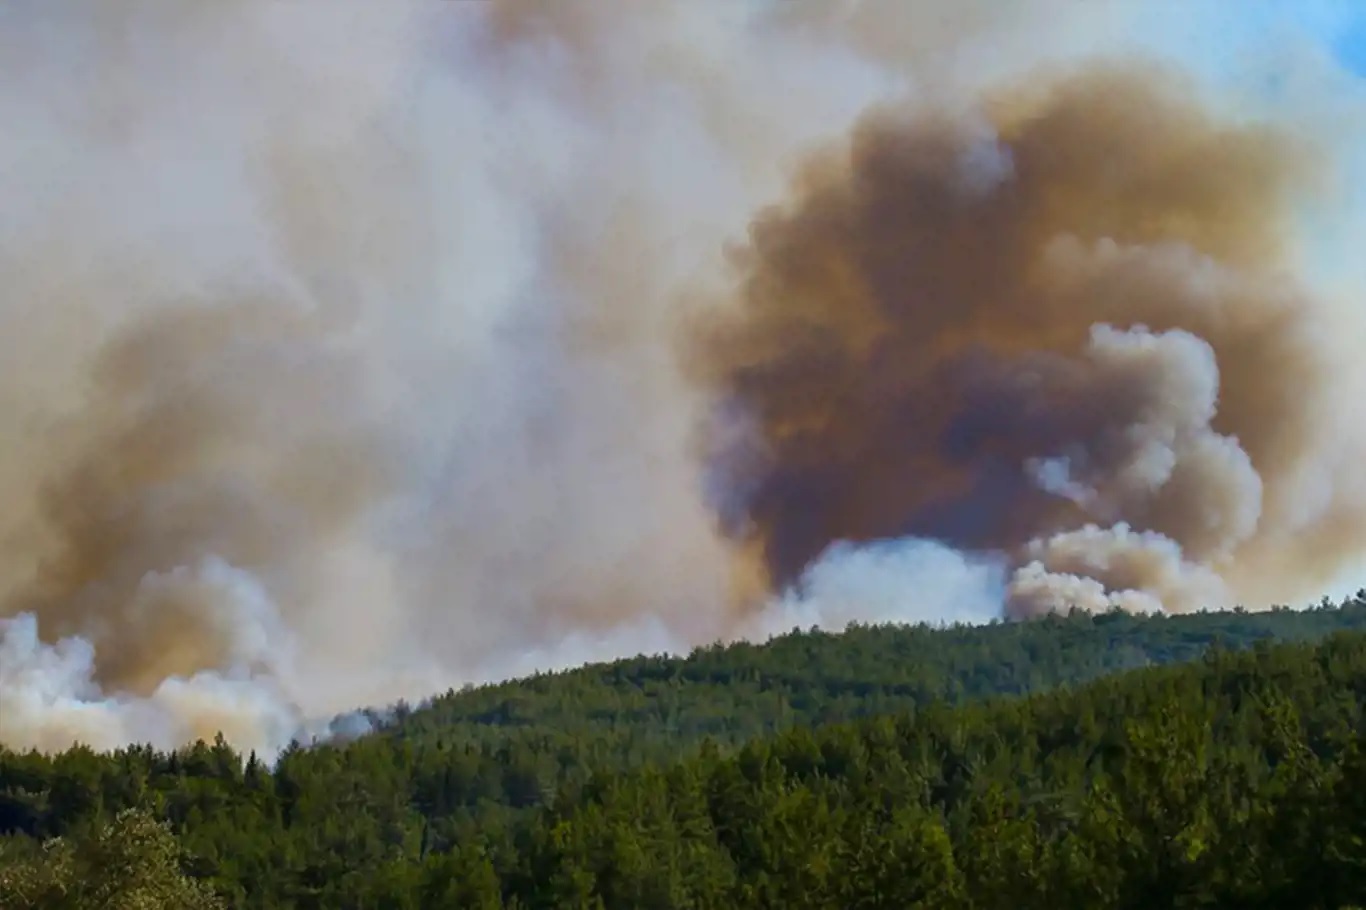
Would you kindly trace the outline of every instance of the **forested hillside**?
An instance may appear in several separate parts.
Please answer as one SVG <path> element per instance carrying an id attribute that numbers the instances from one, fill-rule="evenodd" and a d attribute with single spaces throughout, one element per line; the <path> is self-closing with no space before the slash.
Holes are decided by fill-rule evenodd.
<path id="1" fill-rule="evenodd" d="M 957 701 L 994 695 L 1019 694 L 1088 681 L 1113 672 L 1194 660 L 1213 642 L 1235 651 L 1265 640 L 1312 642 L 1336 631 L 1366 630 L 1366 591 L 1355 598 L 1306 610 L 1226 611 L 1179 615 L 1090 614 L 1081 611 L 1025 623 L 1003 622 L 988 626 L 852 626 L 840 633 L 796 630 L 764 644 L 741 643 L 695 649 L 689 657 L 639 657 L 446 694 L 417 712 L 401 710 L 388 732 L 420 744 L 453 743 L 495 746 L 515 741 L 589 732 L 600 747 L 605 742 L 624 759 L 673 754 L 680 745 L 708 737 L 721 744 L 738 744 L 760 734 L 796 725 L 823 724 L 907 710 L 931 700 Z"/>
<path id="2" fill-rule="evenodd" d="M 1179 617 L 1075 616 L 975 629 L 855 628 L 842 635 L 802 632 L 759 646 L 701 649 L 686 659 L 641 658 L 448 695 L 355 742 L 290 749 L 272 769 L 219 741 L 167 754 L 139 747 L 101 756 L 79 747 L 54 757 L 0 751 L 0 907 L 102 906 L 131 881 L 203 906 L 205 883 L 230 907 L 290 908 L 411 907 L 1144 907 L 1176 906 L 1335 907 L 1366 894 L 1366 768 L 1360 732 L 1366 692 L 1366 604 L 1358 598 L 1337 608 Z M 108 882 L 109 869 L 139 869 L 138 875 Z M 173 841 L 152 822 L 169 821 Z"/>

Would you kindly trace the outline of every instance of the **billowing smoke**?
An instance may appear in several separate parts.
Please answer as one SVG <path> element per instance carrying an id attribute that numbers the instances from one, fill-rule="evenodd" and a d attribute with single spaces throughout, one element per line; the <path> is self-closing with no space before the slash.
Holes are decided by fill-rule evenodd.
<path id="1" fill-rule="evenodd" d="M 757 541 L 769 577 L 785 586 L 833 542 L 915 536 L 1006 554 L 1019 563 L 1007 605 L 1016 616 L 1072 607 L 1182 610 L 1293 595 L 1359 553 L 1366 538 L 1366 500 L 1336 403 L 1352 361 L 1334 357 L 1335 310 L 1296 282 L 1287 235 L 1313 159 L 1305 148 L 1264 126 L 1221 124 L 1148 69 L 1093 68 L 1058 82 L 989 96 L 974 117 L 906 107 L 869 112 L 843 143 L 808 164 L 789 199 L 760 214 L 734 257 L 740 297 L 699 334 L 695 371 L 722 401 L 712 455 L 720 506 L 735 537 Z"/>
<path id="2" fill-rule="evenodd" d="M 17 0 L 0 14 L 0 417 L 7 430 L 0 466 L 0 743 L 45 748 L 147 741 L 167 746 L 216 732 L 266 752 L 308 729 L 353 736 L 369 719 L 333 713 L 541 667 L 848 619 L 979 619 L 1068 607 L 1183 610 L 1243 598 L 1252 606 L 1314 593 L 1362 540 L 1362 499 L 1351 469 L 1365 449 L 1345 426 L 1357 374 L 1341 300 L 1304 274 L 1302 215 L 1322 194 L 1329 132 L 1209 108 L 1162 69 L 1079 60 L 1142 31 L 1142 3 L 988 4 L 648 3 L 329 4 L 71 4 Z"/>

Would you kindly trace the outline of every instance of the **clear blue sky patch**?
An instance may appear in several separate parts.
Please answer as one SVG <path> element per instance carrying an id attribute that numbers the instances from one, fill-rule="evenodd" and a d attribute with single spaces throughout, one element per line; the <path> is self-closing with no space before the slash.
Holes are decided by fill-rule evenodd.
<path id="1" fill-rule="evenodd" d="M 1361 77 L 1366 78 L 1366 2 L 1363 2 L 1361 11 L 1341 34 L 1335 44 L 1336 53 L 1346 67 Z"/>

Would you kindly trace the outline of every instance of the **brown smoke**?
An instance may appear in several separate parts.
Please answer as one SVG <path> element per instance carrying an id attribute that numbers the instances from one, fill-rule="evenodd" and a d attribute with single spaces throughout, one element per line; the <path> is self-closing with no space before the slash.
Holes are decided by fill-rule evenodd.
<path id="1" fill-rule="evenodd" d="M 356 385 L 363 373 L 350 358 L 330 348 L 316 320 L 295 316 L 283 307 L 227 301 L 210 307 L 170 309 L 131 326 L 104 348 L 93 365 L 87 406 L 64 426 L 38 491 L 43 529 L 55 540 L 29 586 L 13 593 L 7 609 L 35 612 L 53 636 L 84 635 L 104 656 L 95 673 L 99 684 L 148 696 L 162 680 L 261 656 L 269 643 L 255 642 L 256 653 L 238 654 L 242 621 L 211 606 L 215 591 L 198 570 L 207 557 L 245 572 L 280 575 L 281 564 L 336 544 L 368 505 L 394 487 L 379 430 L 359 419 L 367 390 Z"/>
<path id="2" fill-rule="evenodd" d="M 1063 80 L 989 95 L 976 117 L 924 108 L 880 108 L 863 117 L 846 143 L 811 160 L 786 201 L 759 214 L 734 257 L 742 288 L 734 304 L 709 316 L 689 348 L 695 376 L 719 401 L 712 449 L 718 505 L 733 537 L 757 543 L 775 587 L 788 585 L 831 543 L 913 535 L 1010 555 L 1022 568 L 1011 590 L 1014 611 L 1148 603 L 1183 610 L 1225 599 L 1221 578 L 1238 594 L 1266 600 L 1335 568 L 1366 542 L 1366 512 L 1357 498 L 1335 495 L 1307 506 L 1307 485 L 1340 489 L 1347 476 L 1326 476 L 1320 453 L 1332 446 L 1331 394 L 1335 368 L 1321 346 L 1326 308 L 1293 282 L 1287 243 L 1295 199 L 1306 189 L 1315 159 L 1308 149 L 1266 126 L 1221 122 L 1202 110 L 1180 83 L 1146 67 L 1096 67 Z"/>

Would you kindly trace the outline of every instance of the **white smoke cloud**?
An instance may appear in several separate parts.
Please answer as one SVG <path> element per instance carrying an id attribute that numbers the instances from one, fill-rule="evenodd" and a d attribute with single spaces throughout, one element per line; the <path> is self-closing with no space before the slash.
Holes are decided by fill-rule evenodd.
<path id="1" fill-rule="evenodd" d="M 0 619 L 0 742 L 12 746 L 54 751 L 80 743 L 106 749 L 133 742 L 150 742 L 169 747 L 222 733 L 233 742 L 271 754 L 300 730 L 300 717 L 270 676 L 255 676 L 240 669 L 197 673 L 189 677 L 167 676 L 145 697 L 105 691 L 95 679 L 95 651 L 87 640 L 72 636 L 47 645 L 38 636 L 37 621 L 31 613 Z"/>
<path id="2" fill-rule="evenodd" d="M 0 553 L 0 615 L 5 615 L 6 691 L 0 741 L 56 748 L 77 737 L 103 747 L 141 738 L 167 746 L 222 726 L 242 745 L 268 751 L 319 717 L 551 662 L 720 635 L 731 625 L 731 560 L 700 497 L 690 449 L 697 412 L 674 367 L 674 304 L 782 175 L 781 161 L 847 121 L 880 90 L 878 70 L 841 51 L 810 59 L 781 42 L 754 56 L 745 16 L 674 5 L 594 23 L 586 6 L 534 33 L 547 12 L 502 5 L 339 4 L 330 12 L 258 2 L 176 7 L 143 1 L 97 8 L 20 1 L 0 13 L 0 116 L 21 128 L 1 136 L 0 354 L 7 365 L 0 416 L 14 431 L 0 467 L 7 549 Z M 774 107 L 769 92 L 791 96 L 790 108 Z"/>
<path id="3" fill-rule="evenodd" d="M 781 634 L 796 628 L 815 626 L 837 630 L 852 622 L 912 624 L 923 623 L 986 623 L 999 616 L 1005 593 L 1005 568 L 1000 560 L 966 555 L 936 542 L 906 538 L 855 546 L 847 543 L 834 544 L 806 570 L 799 582 L 772 603 L 760 616 L 751 637 Z"/>

